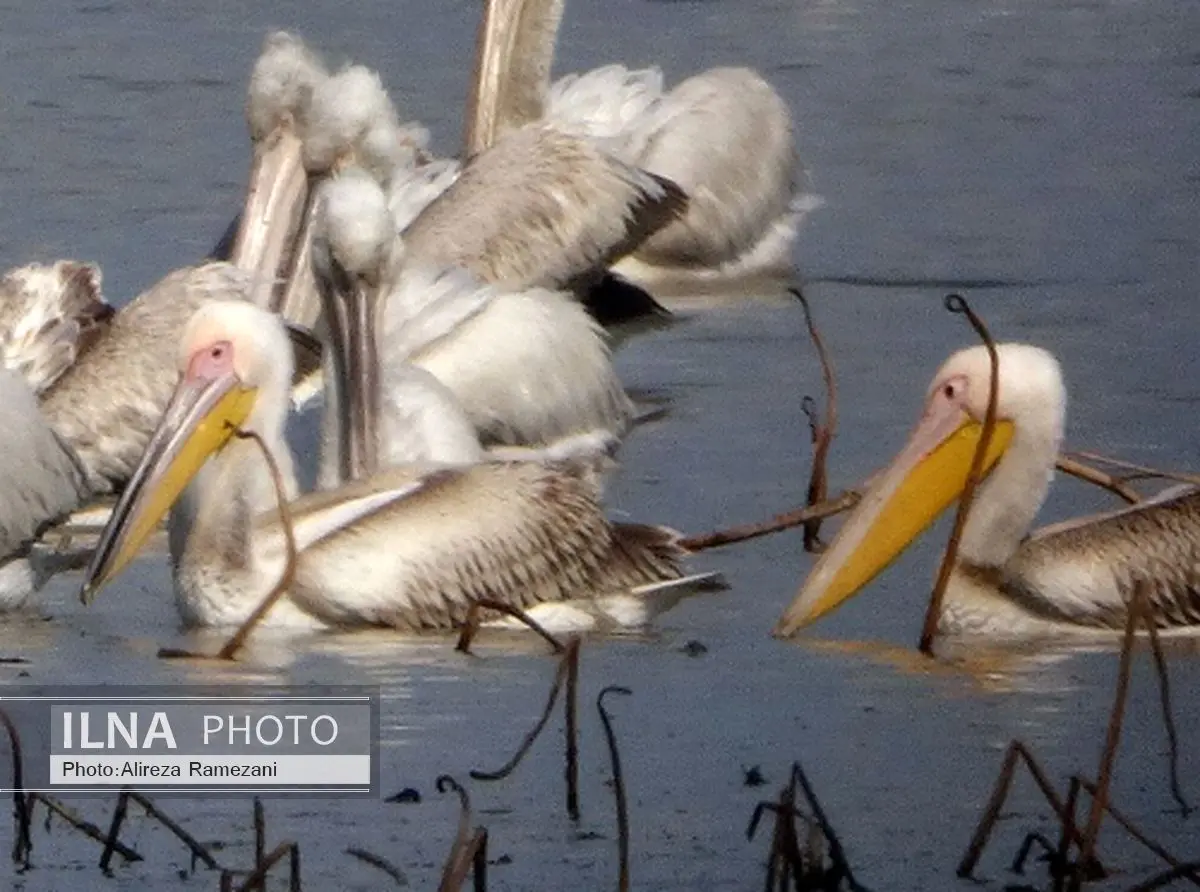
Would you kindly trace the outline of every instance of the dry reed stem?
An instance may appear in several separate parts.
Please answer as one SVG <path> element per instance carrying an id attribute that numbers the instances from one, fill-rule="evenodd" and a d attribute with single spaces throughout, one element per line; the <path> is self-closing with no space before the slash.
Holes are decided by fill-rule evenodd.
<path id="1" fill-rule="evenodd" d="M 828 492 L 827 475 L 827 457 L 833 439 L 836 434 L 838 416 L 836 378 L 831 360 L 822 337 L 816 325 L 808 302 L 799 288 L 793 288 L 789 291 L 801 304 L 809 334 L 819 357 L 826 394 L 825 412 L 823 422 L 811 403 L 804 409 L 809 421 L 813 447 L 813 456 L 807 495 L 806 508 L 826 502 Z M 822 517 L 816 517 L 804 522 L 804 550 L 811 553 L 821 550 L 819 535 Z"/>
<path id="2" fill-rule="evenodd" d="M 275 490 L 277 507 L 286 545 L 285 566 L 277 583 L 218 652 L 215 658 L 224 661 L 233 661 L 237 652 L 242 648 L 250 635 L 266 614 L 286 593 L 294 581 L 298 555 L 292 520 L 281 473 L 275 459 L 266 443 L 256 432 L 239 429 L 234 430 L 234 435 L 241 439 L 250 439 L 256 442 L 269 468 Z M 161 648 L 157 656 L 166 659 L 212 659 L 208 655 L 172 648 Z"/>
<path id="3" fill-rule="evenodd" d="M 1106 812 L 1137 842 L 1164 861 L 1169 867 L 1178 868 L 1184 865 L 1181 861 L 1161 845 L 1151 839 L 1133 823 L 1133 821 L 1109 801 L 1106 805 Z M 1096 791 L 1096 784 L 1083 776 L 1076 776 L 1077 781 L 1083 790 L 1094 796 Z M 1200 871 L 1184 871 L 1179 877 L 1188 879 L 1195 885 L 1200 885 Z"/>
<path id="4" fill-rule="evenodd" d="M 266 832 L 265 812 L 261 799 L 256 795 L 253 799 L 253 816 L 255 863 L 255 871 L 259 871 L 264 863 Z M 259 892 L 265 892 L 265 872 L 264 877 L 257 887 Z"/>
<path id="5" fill-rule="evenodd" d="M 564 645 L 553 635 L 521 609 L 497 600 L 489 599 L 477 599 L 470 604 L 467 616 L 463 623 L 455 649 L 468 654 L 470 646 L 481 627 L 482 611 L 488 609 L 502 613 L 518 620 L 546 640 L 557 654 L 562 654 L 565 650 Z"/>
<path id="6" fill-rule="evenodd" d="M 461 887 L 468 873 L 474 871 L 475 889 L 479 892 L 486 889 L 486 860 L 487 830 L 479 827 L 471 836 L 472 812 L 469 797 L 465 789 L 449 775 L 441 775 L 435 784 L 440 793 L 452 791 L 457 794 L 460 804 L 460 814 L 455 840 L 446 861 L 438 888 L 440 892 L 457 892 Z"/>
<path id="7" fill-rule="evenodd" d="M 618 879 L 618 892 L 628 892 L 630 883 L 629 862 L 629 824 L 626 794 L 617 741 L 610 717 L 604 705 L 604 698 L 610 693 L 631 696 L 633 691 L 622 686 L 610 685 L 601 690 L 596 700 L 596 706 L 602 722 L 609 752 L 617 816 L 619 872 Z"/>
<path id="8" fill-rule="evenodd" d="M 24 791 L 23 766 L 21 744 L 18 730 L 7 711 L 0 707 L 0 721 L 5 727 L 9 739 L 13 784 L 14 839 L 11 856 L 14 863 L 27 869 L 32 850 L 31 833 L 31 816 L 30 803 Z"/>
<path id="9" fill-rule="evenodd" d="M 793 782 L 798 782 L 812 812 L 815 820 L 829 846 L 829 853 L 836 869 L 842 873 L 852 890 L 865 890 L 855 878 L 841 843 L 799 762 L 794 762 L 792 772 Z"/>
<path id="10" fill-rule="evenodd" d="M 965 314 L 986 347 L 989 355 L 991 375 L 986 413 L 982 429 L 959 501 L 952 529 L 928 604 L 919 644 L 919 652 L 931 656 L 945 593 L 957 556 L 961 537 L 974 497 L 975 491 L 982 477 L 984 461 L 994 433 L 998 394 L 999 360 L 995 343 L 983 322 L 974 312 L 962 295 L 952 294 L 945 298 L 946 309 L 953 313 Z"/>
<path id="11" fill-rule="evenodd" d="M 682 538 L 677 544 L 688 551 L 695 552 L 749 540 L 803 525 L 813 520 L 826 518 L 854 508 L 861 498 L 861 493 L 854 491 L 846 491 L 827 501 L 781 514 L 763 522 L 739 525 L 710 532 Z"/>
<path id="12" fill-rule="evenodd" d="M 385 873 L 400 886 L 408 886 L 409 882 L 405 874 L 400 869 L 386 859 L 367 850 L 356 847 L 349 847 L 344 850 L 346 854 L 378 869 Z"/>
<path id="13" fill-rule="evenodd" d="M 1129 471 L 1133 473 L 1120 479 L 1125 482 L 1135 479 L 1160 479 L 1195 485 L 1200 485 L 1200 475 L 1182 472 L 1163 470 L 1107 456 L 1097 452 L 1076 450 L 1065 453 L 1068 457 L 1078 460 L 1089 461 L 1104 465 Z"/>
<path id="14" fill-rule="evenodd" d="M 566 698 L 564 706 L 565 764 L 566 799 L 567 814 L 570 820 L 576 822 L 580 821 L 578 750 L 579 737 L 578 722 L 578 700 L 579 666 L 581 639 L 577 636 L 572 636 L 568 641 L 566 654 L 562 657 L 567 666 L 566 685 Z"/>
<path id="15" fill-rule="evenodd" d="M 1169 780 L 1172 796 L 1180 808 L 1182 817 L 1187 818 L 1192 811 L 1183 794 L 1179 776 L 1179 753 L 1177 729 L 1174 722 L 1168 669 L 1157 627 L 1147 610 L 1143 615 L 1143 621 L 1150 642 L 1152 655 L 1159 682 L 1160 703 L 1168 742 L 1168 766 Z"/>
<path id="16" fill-rule="evenodd" d="M 1018 740 L 1012 740 L 1007 748 L 991 793 L 966 849 L 956 869 L 956 874 L 963 878 L 970 878 L 982 855 L 1012 786 L 1018 759 L 1025 764 L 1039 789 L 1060 821 L 1060 825 L 1065 826 L 1076 845 L 1082 844 L 1082 837 L 1078 830 L 1068 818 L 1065 805 L 1054 789 L 1046 774 L 1024 743 Z M 1097 871 L 1103 871 L 1099 861 L 1093 858 Z"/>
<path id="17" fill-rule="evenodd" d="M 1090 466 L 1066 455 L 1060 455 L 1056 461 L 1056 468 L 1065 473 L 1105 489 L 1121 498 L 1129 504 L 1136 504 L 1140 502 L 1142 497 L 1139 493 L 1122 480 Z"/>
<path id="18" fill-rule="evenodd" d="M 128 790 L 122 789 L 118 795 L 104 848 L 99 863 L 99 870 L 111 877 L 110 865 L 112 856 L 115 852 L 120 829 L 126 817 L 129 795 Z"/>
<path id="19" fill-rule="evenodd" d="M 512 773 L 528 752 L 549 720 L 559 693 L 569 673 L 568 660 L 564 657 L 559 662 L 546 704 L 541 715 L 533 727 L 527 734 L 515 753 L 506 764 L 496 771 L 471 770 L 469 774 L 473 779 L 481 781 L 494 781 L 502 779 Z"/>
<path id="20" fill-rule="evenodd" d="M 265 888 L 266 878 L 269 872 L 285 855 L 289 856 L 289 892 L 301 892 L 300 858 L 298 845 L 293 842 L 283 842 L 269 852 L 234 892 L 252 892 L 256 889 Z M 223 889 L 232 887 L 233 872 L 227 870 L 222 873 L 221 885 Z"/>
<path id="21" fill-rule="evenodd" d="M 1127 892 L 1154 892 L 1171 884 L 1178 879 L 1188 877 L 1195 877 L 1200 871 L 1200 860 L 1181 864 L 1140 883 L 1130 888 Z"/>
<path id="22" fill-rule="evenodd" d="M 1113 701 L 1100 760 L 1095 789 L 1080 848 L 1080 866 L 1085 866 L 1092 861 L 1108 798 L 1116 755 L 1123 723 L 1131 670 L 1134 635 L 1139 619 L 1144 616 L 1145 600 L 1144 583 L 1139 582 L 1135 588 L 1127 608 L 1128 613 L 1123 635 Z M 1068 888 L 1075 892 L 1080 888 L 1083 881 L 1082 871 L 1078 867 L 1072 871 Z"/>
<path id="23" fill-rule="evenodd" d="M 129 798 L 140 806 L 147 815 L 160 823 L 188 847 L 192 854 L 193 863 L 198 860 L 204 863 L 210 869 L 219 870 L 220 866 L 214 857 L 203 844 L 198 841 L 180 825 L 159 809 L 155 803 L 145 795 L 135 790 L 128 790 L 127 794 Z"/>
<path id="24" fill-rule="evenodd" d="M 32 819 L 33 803 L 42 802 L 52 814 L 56 814 L 66 823 L 84 835 L 107 846 L 108 838 L 96 825 L 80 817 L 71 809 L 49 795 L 41 793 L 32 793 L 27 796 L 30 804 L 30 815 Z M 123 843 L 117 842 L 113 846 L 119 854 L 128 861 L 140 861 L 145 859 L 139 853 Z"/>

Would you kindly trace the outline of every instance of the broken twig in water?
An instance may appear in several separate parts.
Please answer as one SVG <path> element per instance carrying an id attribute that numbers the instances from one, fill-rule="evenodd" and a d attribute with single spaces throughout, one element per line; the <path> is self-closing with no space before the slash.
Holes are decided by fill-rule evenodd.
<path id="1" fill-rule="evenodd" d="M 749 540 L 800 526 L 812 520 L 826 518 L 851 509 L 858 504 L 862 494 L 856 491 L 846 491 L 825 502 L 778 515 L 768 521 L 731 527 L 707 533 L 682 538 L 678 544 L 688 551 L 695 552 Z"/>
<path id="2" fill-rule="evenodd" d="M 806 507 L 811 507 L 824 503 L 828 495 L 827 472 L 827 456 L 837 428 L 837 393 L 836 378 L 831 360 L 822 337 L 816 325 L 807 300 L 799 288 L 793 288 L 789 291 L 801 304 L 809 334 L 816 350 L 821 365 L 826 397 L 823 419 L 809 398 L 805 399 L 804 410 L 809 421 L 813 447 L 812 465 L 807 493 Z M 804 547 L 807 552 L 816 552 L 822 548 L 819 536 L 822 517 L 816 517 L 804 522 Z"/>
<path id="3" fill-rule="evenodd" d="M 987 408 L 980 435 L 960 498 L 952 529 L 929 601 L 919 643 L 920 653 L 932 655 L 933 641 L 936 636 L 946 589 L 957 558 L 960 541 L 973 501 L 975 491 L 982 477 L 984 464 L 995 428 L 999 379 L 999 358 L 995 343 L 984 324 L 961 295 L 952 294 L 945 297 L 945 308 L 952 313 L 965 314 L 987 349 L 990 361 L 990 378 Z"/>
<path id="4" fill-rule="evenodd" d="M 630 883 L 629 866 L 629 829 L 627 801 L 617 742 L 610 718 L 604 705 L 604 698 L 610 693 L 631 696 L 633 691 L 622 686 L 610 685 L 601 690 L 595 703 L 602 722 L 609 751 L 617 815 L 618 838 L 619 875 L 618 888 L 619 892 L 628 892 Z"/>
<path id="5" fill-rule="evenodd" d="M 282 842 L 269 853 L 265 855 L 261 863 L 248 875 L 240 886 L 236 887 L 235 892 L 252 892 L 252 890 L 263 888 L 269 871 L 285 856 L 289 856 L 289 879 L 288 888 L 289 892 L 301 892 L 300 851 L 297 844 L 293 842 Z M 230 870 L 222 871 L 221 889 L 233 889 L 232 882 L 235 872 Z"/>
<path id="6" fill-rule="evenodd" d="M 107 846 L 108 838 L 96 825 L 80 817 L 71 809 L 49 795 L 41 793 L 32 793 L 28 796 L 31 818 L 33 811 L 33 805 L 37 802 L 43 803 L 52 814 L 56 815 L 69 825 L 84 835 Z M 128 861 L 140 861 L 144 858 L 136 851 L 124 844 L 117 841 L 113 844 L 116 852 Z"/>
<path id="7" fill-rule="evenodd" d="M 1174 720 L 1168 669 L 1157 627 L 1149 611 L 1143 611 L 1142 616 L 1149 640 L 1159 685 L 1160 702 L 1168 745 L 1168 764 L 1169 782 L 1172 795 L 1179 807 L 1182 817 L 1187 818 L 1192 810 L 1184 796 L 1179 778 L 1179 756 L 1178 735 Z"/>
<path id="8" fill-rule="evenodd" d="M 233 661 L 253 630 L 276 603 L 287 593 L 295 578 L 298 554 L 291 515 L 281 473 L 275 458 L 264 440 L 256 432 L 238 429 L 233 434 L 240 439 L 250 439 L 257 443 L 270 471 L 275 490 L 278 513 L 285 540 L 285 565 L 279 580 L 262 601 L 219 651 L 215 658 L 224 661 Z M 208 655 L 178 649 L 164 648 L 159 651 L 158 657 L 166 659 L 187 659 L 191 658 L 210 659 Z"/>
<path id="9" fill-rule="evenodd" d="M 374 867 L 385 873 L 400 886 L 408 886 L 409 882 L 406 875 L 401 870 L 386 859 L 367 850 L 356 847 L 349 847 L 344 850 L 346 854 Z"/>

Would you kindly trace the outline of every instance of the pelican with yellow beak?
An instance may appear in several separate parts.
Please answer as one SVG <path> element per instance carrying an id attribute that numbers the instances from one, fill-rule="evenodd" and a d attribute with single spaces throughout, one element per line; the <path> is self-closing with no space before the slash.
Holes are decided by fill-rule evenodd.
<path id="1" fill-rule="evenodd" d="M 1066 396 L 1059 364 L 1049 352 L 1026 344 L 1000 344 L 997 420 L 984 465 L 985 479 L 980 483 L 963 530 L 956 563 L 946 592 L 939 627 L 943 633 L 1019 636 L 1124 628 L 1129 601 L 1139 585 L 1147 586 L 1150 614 L 1159 627 L 1200 631 L 1200 490 L 1176 488 L 1140 505 L 1028 532 L 1049 488 L 1064 429 Z M 871 484 L 778 623 L 774 634 L 785 638 L 840 605 L 871 582 L 961 494 L 981 434 L 991 386 L 991 364 L 986 348 L 979 346 L 956 353 L 941 367 L 928 391 L 923 416 L 905 449 Z"/>
<path id="2" fill-rule="evenodd" d="M 266 624 L 349 627 L 379 625 L 410 629 L 450 628 L 463 620 L 473 601 L 486 598 L 525 608 L 546 604 L 587 604 L 596 622 L 637 623 L 681 598 L 683 591 L 666 592 L 680 577 L 678 534 L 664 527 L 609 523 L 603 512 L 597 470 L 579 462 L 498 462 L 452 465 L 429 462 L 379 470 L 333 489 L 293 500 L 290 511 L 299 556 L 293 583 L 265 619 Z M 295 497 L 296 483 L 284 433 L 292 359 L 286 332 L 278 317 L 248 303 L 221 302 L 204 306 L 189 322 L 179 350 L 180 379 L 160 425 L 115 509 L 84 578 L 83 595 L 86 602 L 134 558 L 161 517 L 171 508 L 171 556 L 178 605 L 186 624 L 216 626 L 241 623 L 277 583 L 285 567 L 285 541 L 270 473 L 256 443 L 234 437 L 235 427 L 258 435 L 278 461 L 287 498 Z M 375 430 L 346 432 L 374 438 Z"/>

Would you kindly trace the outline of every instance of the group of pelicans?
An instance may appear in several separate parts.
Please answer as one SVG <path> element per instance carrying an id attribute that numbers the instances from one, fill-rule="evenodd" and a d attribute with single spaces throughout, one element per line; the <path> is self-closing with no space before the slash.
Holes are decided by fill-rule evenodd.
<path id="1" fill-rule="evenodd" d="M 15 269 L 0 281 L 0 397 L 7 417 L 0 438 L 0 598 L 16 607 L 58 569 L 82 567 L 87 600 L 133 560 L 165 518 L 177 605 L 188 625 L 229 626 L 245 621 L 288 572 L 286 594 L 264 618 L 268 625 L 440 629 L 461 623 L 475 600 L 500 601 L 559 627 L 642 624 L 712 577 L 685 574 L 679 534 L 665 527 L 610 522 L 602 505 L 603 474 L 639 414 L 611 367 L 609 339 L 639 319 L 669 316 L 652 293 L 788 280 L 795 230 L 808 207 L 786 103 L 750 69 L 712 69 L 664 91 L 660 72 L 615 66 L 549 81 L 563 0 L 487 0 L 481 26 L 461 160 L 433 158 L 425 128 L 402 119 L 375 73 L 354 64 L 332 73 L 295 35 L 270 34 L 251 76 L 247 113 L 255 153 L 245 207 L 209 262 L 172 273 L 118 312 L 103 302 L 97 268 L 70 260 Z M 1200 626 L 1200 496 L 1190 491 L 1027 535 L 1049 486 L 1063 431 L 1065 395 L 1057 361 L 1043 349 L 1009 343 L 1000 347 L 997 422 L 941 619 L 942 630 L 997 635 L 1120 628 L 1134 587 L 1148 586 L 1154 618 L 1164 627 Z M 775 629 L 786 637 L 865 587 L 961 493 L 982 429 L 992 379 L 988 353 L 978 347 L 957 353 L 937 373 L 914 439 L 887 470 L 876 476 Z M 37 541 L 48 526 L 98 497 L 120 494 L 95 547 L 69 560 Z M 290 410 L 318 393 L 323 397 L 317 488 L 302 495 L 284 429 Z"/>

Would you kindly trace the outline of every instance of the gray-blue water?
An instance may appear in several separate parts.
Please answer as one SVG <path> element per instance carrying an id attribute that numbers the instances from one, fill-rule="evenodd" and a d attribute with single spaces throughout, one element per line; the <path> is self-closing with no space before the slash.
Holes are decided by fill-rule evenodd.
<path id="1" fill-rule="evenodd" d="M 889 458 L 915 419 L 929 375 L 970 333 L 940 307 L 947 289 L 967 292 L 999 338 L 1040 343 L 1060 356 L 1070 388 L 1068 443 L 1176 469 L 1200 465 L 1196 442 L 1200 146 L 1200 6 L 1166 0 L 928 0 L 863 2 L 578 0 L 569 11 L 558 67 L 563 72 L 614 61 L 662 64 L 671 82 L 711 64 L 747 64 L 761 69 L 792 105 L 799 149 L 826 204 L 805 226 L 795 254 L 840 373 L 841 427 L 831 458 L 832 486 L 851 485 Z M 589 640 L 582 659 L 585 704 L 605 683 L 629 684 L 635 695 L 614 705 L 631 802 L 633 886 L 645 889 L 755 889 L 768 843 L 743 837 L 753 803 L 778 789 L 792 760 L 803 759 L 863 881 L 875 889 L 966 889 L 953 872 L 1009 738 L 1032 744 L 1056 780 L 1076 770 L 1094 773 L 1117 665 L 1112 649 L 963 655 L 932 665 L 911 652 L 941 543 L 930 535 L 861 597 L 790 644 L 767 634 L 811 563 L 794 533 L 711 553 L 696 562 L 725 572 L 732 591 L 682 605 L 646 640 Z M 3 3 L 0 35 L 1 263 L 70 256 L 101 262 L 108 296 L 120 303 L 171 269 L 202 257 L 239 203 L 249 154 L 241 111 L 246 77 L 267 27 L 295 28 L 334 60 L 353 59 L 378 68 L 404 112 L 427 123 L 442 151 L 456 148 L 478 2 L 163 3 Z M 179 639 L 162 558 L 148 561 L 85 611 L 69 577 L 46 593 L 47 620 L 16 620 L 0 630 L 0 655 L 28 657 L 28 667 L 0 667 L 4 682 L 335 681 L 382 685 L 385 787 L 421 789 L 422 804 L 269 802 L 270 841 L 300 840 L 306 889 L 387 889 L 391 880 L 341 854 L 348 845 L 370 848 L 404 867 L 415 887 L 432 887 L 454 831 L 455 804 L 433 792 L 434 776 L 499 765 L 536 717 L 555 667 L 534 641 L 489 641 L 474 658 L 454 654 L 450 639 L 406 639 L 383 633 L 313 639 L 289 650 L 260 648 L 234 669 L 161 663 L 155 649 Z M 609 495 L 613 514 L 700 531 L 785 510 L 801 501 L 809 460 L 801 397 L 820 394 L 820 372 L 796 305 L 752 300 L 697 312 L 675 328 L 629 342 L 617 359 L 628 386 L 669 395 L 672 414 L 630 438 Z M 613 808 L 599 723 L 584 705 L 582 838 L 563 815 L 561 753 L 556 726 L 511 780 L 471 788 L 492 839 L 492 889 L 603 888 L 617 881 Z M 93 844 L 35 829 L 35 871 L 2 880 L 25 890 L 216 888 L 212 873 L 178 876 L 187 854 L 161 830 L 136 817 L 127 837 L 148 859 L 102 879 Z M 1123 810 L 1179 855 L 1200 855 L 1194 824 L 1170 814 L 1156 695 L 1140 656 L 1114 793 Z M 1186 791 L 1198 801 L 1200 660 L 1188 641 L 1170 649 Z M 167 804 L 199 838 L 225 840 L 220 858 L 236 867 L 251 861 L 248 803 Z M 981 871 L 995 888 L 1014 880 L 1004 868 L 1023 831 L 1053 826 L 1025 781 Z M 1156 868 L 1153 858 L 1107 828 L 1100 843 L 1121 887 Z M 1105 494 L 1059 480 L 1044 516 L 1055 519 L 1110 504 Z M 743 767 L 760 765 L 768 786 L 743 787 Z M 89 801 L 79 809 L 103 825 L 110 805 Z M 708 647 L 696 658 L 679 651 L 691 639 Z"/>

